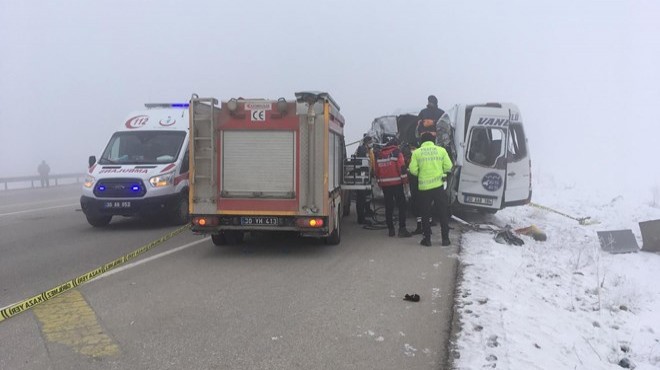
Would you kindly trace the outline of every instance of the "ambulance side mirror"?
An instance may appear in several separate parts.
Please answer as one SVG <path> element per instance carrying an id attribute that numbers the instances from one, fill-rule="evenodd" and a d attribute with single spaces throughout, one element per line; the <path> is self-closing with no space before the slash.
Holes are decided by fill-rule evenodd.
<path id="1" fill-rule="evenodd" d="M 88 167 L 89 167 L 93 166 L 96 162 L 96 158 L 93 154 L 92 156 L 89 156 L 88 161 Z"/>

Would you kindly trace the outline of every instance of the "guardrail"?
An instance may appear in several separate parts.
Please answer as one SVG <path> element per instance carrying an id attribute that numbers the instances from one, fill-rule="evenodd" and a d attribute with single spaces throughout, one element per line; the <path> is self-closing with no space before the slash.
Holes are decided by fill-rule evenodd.
<path id="1" fill-rule="evenodd" d="M 41 186 L 41 176 L 24 176 L 12 177 L 0 178 L 0 183 L 4 184 L 4 191 L 9 189 L 8 183 L 16 183 L 20 182 L 25 183 L 30 182 L 30 187 L 35 189 L 35 183 Z M 60 185 L 58 180 L 69 179 L 75 179 L 75 183 L 80 183 L 82 178 L 83 180 L 87 174 L 83 173 L 69 173 L 67 174 L 59 174 L 49 175 L 47 180 L 52 184 L 54 180 L 54 186 Z"/>

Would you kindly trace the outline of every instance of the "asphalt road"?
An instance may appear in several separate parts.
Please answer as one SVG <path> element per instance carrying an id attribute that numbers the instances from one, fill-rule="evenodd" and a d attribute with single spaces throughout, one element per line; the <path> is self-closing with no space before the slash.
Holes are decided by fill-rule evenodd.
<path id="1" fill-rule="evenodd" d="M 435 247 L 425 248 L 418 245 L 419 237 L 404 239 L 386 237 L 386 232 L 361 229 L 352 215 L 343 221 L 342 244 L 330 247 L 313 240 L 263 234 L 250 238 L 241 246 L 217 248 L 205 237 L 184 232 L 119 270 L 0 323 L 0 369 L 441 369 L 446 359 L 456 273 L 458 234 L 452 232 L 452 247 L 439 247 L 439 229 L 434 232 Z M 105 229 L 90 228 L 78 208 L 79 186 L 0 192 L 0 308 L 48 289 L 121 256 L 175 229 L 171 226 L 134 219 L 118 219 Z M 406 293 L 419 293 L 422 301 L 414 303 L 401 300 Z"/>

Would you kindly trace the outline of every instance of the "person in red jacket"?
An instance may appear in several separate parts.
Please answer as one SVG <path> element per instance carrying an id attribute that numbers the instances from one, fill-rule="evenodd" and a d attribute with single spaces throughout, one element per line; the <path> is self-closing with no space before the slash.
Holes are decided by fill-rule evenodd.
<path id="1" fill-rule="evenodd" d="M 405 164 L 404 158 L 402 153 L 398 146 L 399 144 L 397 139 L 393 137 L 375 156 L 375 173 L 377 181 L 383 192 L 385 203 L 386 223 L 389 230 L 389 236 L 392 237 L 396 235 L 393 221 L 393 214 L 395 201 L 399 212 L 399 216 L 398 220 L 399 226 L 398 237 L 411 237 L 410 233 L 406 228 L 406 199 L 403 185 L 407 180 L 407 173 L 404 168 Z"/>

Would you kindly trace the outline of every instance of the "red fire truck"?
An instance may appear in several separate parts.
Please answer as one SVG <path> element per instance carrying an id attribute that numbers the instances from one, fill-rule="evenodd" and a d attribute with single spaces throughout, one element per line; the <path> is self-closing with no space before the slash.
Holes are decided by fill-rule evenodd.
<path id="1" fill-rule="evenodd" d="M 276 100 L 235 98 L 221 102 L 219 108 L 217 99 L 193 96 L 190 103 L 190 181 L 189 200 L 193 231 L 210 234 L 215 245 L 241 243 L 246 232 L 261 231 L 296 231 L 302 236 L 322 238 L 329 244 L 340 243 L 342 208 L 348 199 L 341 189 L 343 163 L 346 158 L 344 138 L 344 121 L 338 105 L 328 93 L 316 92 L 295 92 L 295 100 L 280 98 Z"/>

